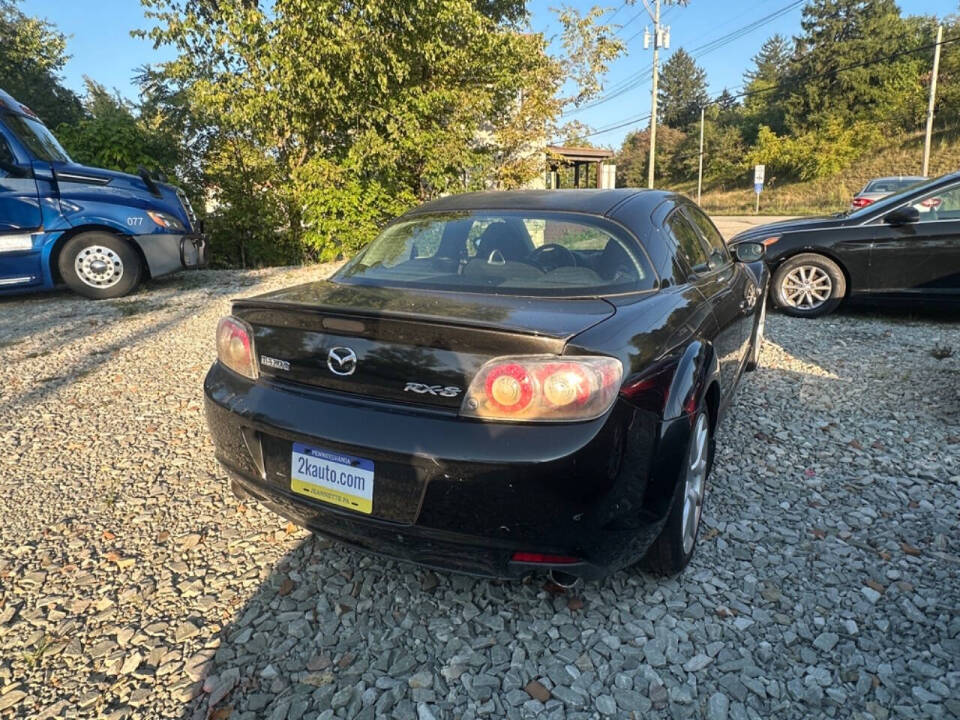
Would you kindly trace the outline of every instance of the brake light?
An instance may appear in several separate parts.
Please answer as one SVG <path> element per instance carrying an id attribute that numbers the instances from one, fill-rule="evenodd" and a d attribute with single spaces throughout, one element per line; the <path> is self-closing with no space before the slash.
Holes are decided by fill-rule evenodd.
<path id="1" fill-rule="evenodd" d="M 216 338 L 218 358 L 222 364 L 238 374 L 253 380 L 257 379 L 259 373 L 255 360 L 252 328 L 247 323 L 233 316 L 226 316 L 220 320 L 217 329 Z"/>
<path id="2" fill-rule="evenodd" d="M 587 420 L 601 416 L 611 407 L 619 390 L 622 376 L 622 364 L 616 358 L 597 356 L 561 357 L 548 355 L 497 357 L 484 364 L 471 383 L 461 407 L 461 416 L 492 420 L 530 421 L 551 422 Z"/>
<path id="3" fill-rule="evenodd" d="M 551 564 L 571 564 L 580 562 L 579 558 L 567 556 L 518 551 L 513 553 L 512 557 L 512 561 L 526 563 Z"/>
<path id="4" fill-rule="evenodd" d="M 942 197 L 932 197 L 924 200 L 920 203 L 922 206 L 933 209 L 937 208 L 941 205 L 942 201 Z"/>
<path id="5" fill-rule="evenodd" d="M 861 197 L 854 197 L 852 202 L 853 207 L 857 208 L 861 208 L 866 206 L 872 203 L 872 199 Z"/>

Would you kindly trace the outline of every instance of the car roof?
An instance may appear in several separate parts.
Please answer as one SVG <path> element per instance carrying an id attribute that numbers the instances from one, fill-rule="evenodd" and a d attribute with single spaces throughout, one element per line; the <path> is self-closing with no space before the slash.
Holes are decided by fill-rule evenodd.
<path id="1" fill-rule="evenodd" d="M 579 212 L 598 215 L 611 215 L 614 209 L 632 198 L 641 198 L 651 211 L 665 199 L 675 195 L 670 192 L 632 188 L 614 189 L 579 189 L 496 191 L 477 192 L 449 195 L 424 204 L 410 211 L 407 215 L 414 215 L 440 212 L 472 210 L 515 210 Z"/>

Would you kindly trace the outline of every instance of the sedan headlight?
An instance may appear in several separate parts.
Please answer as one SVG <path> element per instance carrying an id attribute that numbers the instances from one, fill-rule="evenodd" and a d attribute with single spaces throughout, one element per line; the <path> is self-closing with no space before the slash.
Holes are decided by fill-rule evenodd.
<path id="1" fill-rule="evenodd" d="M 185 230 L 185 226 L 178 218 L 171 214 L 157 211 L 147 211 L 148 216 L 159 226 L 172 231 L 180 232 Z"/>

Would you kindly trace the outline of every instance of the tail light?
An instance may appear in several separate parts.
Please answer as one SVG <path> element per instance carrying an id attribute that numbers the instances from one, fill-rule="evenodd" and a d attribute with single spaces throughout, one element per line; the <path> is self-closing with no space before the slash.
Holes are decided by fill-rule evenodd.
<path id="1" fill-rule="evenodd" d="M 588 420 L 601 416 L 612 406 L 620 386 L 622 367 L 620 361 L 614 358 L 601 356 L 562 357 L 543 355 L 502 357 L 489 360 L 475 376 L 464 398 L 461 410 L 462 416 L 493 420 L 554 422 Z"/>
<path id="2" fill-rule="evenodd" d="M 226 316 L 220 320 L 217 329 L 216 338 L 218 358 L 223 365 L 235 372 L 250 379 L 257 379 L 259 373 L 255 360 L 254 350 L 253 333 L 249 325 L 244 321 L 232 316 Z"/>
<path id="3" fill-rule="evenodd" d="M 852 201 L 852 206 L 855 208 L 861 208 L 867 206 L 873 202 L 871 199 L 862 197 L 855 197 Z"/>
<path id="4" fill-rule="evenodd" d="M 927 208 L 934 209 L 938 208 L 942 202 L 942 197 L 931 197 L 921 201 L 920 205 Z"/>

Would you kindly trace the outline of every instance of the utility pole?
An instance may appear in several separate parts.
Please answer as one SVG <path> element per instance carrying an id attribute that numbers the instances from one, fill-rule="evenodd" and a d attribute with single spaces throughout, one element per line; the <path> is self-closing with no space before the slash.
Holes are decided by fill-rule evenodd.
<path id="1" fill-rule="evenodd" d="M 926 127 L 922 167 L 922 174 L 925 178 L 928 175 L 934 115 L 935 99 L 941 49 L 943 29 L 942 25 L 938 25 L 936 37 L 936 41 L 931 79 L 930 84 L 930 90 L 926 122 Z"/>
<path id="2" fill-rule="evenodd" d="M 649 141 L 648 186 L 651 190 L 654 186 L 656 129 L 657 119 L 658 65 L 658 51 L 660 47 L 669 48 L 669 27 L 661 28 L 660 23 L 660 12 L 661 0 L 653 0 L 653 9 L 648 0 L 643 0 L 644 6 L 654 25 L 654 31 L 652 36 L 653 52 L 652 77 L 652 92 Z M 644 35 L 644 50 L 649 47 L 651 40 L 650 34 L 645 28 Z"/>
<path id="3" fill-rule="evenodd" d="M 697 195 L 697 201 L 698 207 L 701 203 L 702 180 L 703 172 L 704 138 L 705 108 L 701 106 L 700 130 L 699 161 Z"/>

